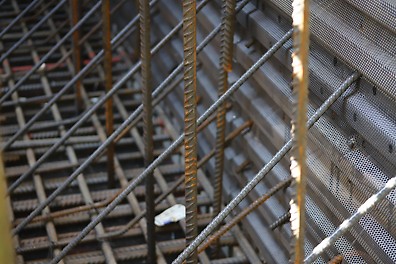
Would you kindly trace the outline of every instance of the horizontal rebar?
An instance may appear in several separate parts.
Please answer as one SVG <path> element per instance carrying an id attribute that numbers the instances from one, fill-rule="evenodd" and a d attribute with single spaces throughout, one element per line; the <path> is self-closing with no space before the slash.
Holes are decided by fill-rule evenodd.
<path id="1" fill-rule="evenodd" d="M 144 180 L 147 175 L 153 172 L 155 168 L 167 158 L 177 148 L 183 143 L 184 138 L 184 134 L 182 134 L 158 157 L 138 176 L 132 181 L 122 193 L 99 214 L 94 220 L 90 222 L 72 242 L 62 250 L 62 252 L 53 259 L 50 263 L 53 264 L 57 263 L 73 248 L 100 222 L 140 183 Z M 217 100 L 213 103 L 197 121 L 197 125 L 199 125 L 207 119 L 211 114 L 215 112 L 218 106 L 223 103 L 255 72 L 285 43 L 289 40 L 292 34 L 292 30 L 290 30 L 272 47 L 250 68 Z M 128 125 L 128 120 L 130 123 L 131 115 L 94 153 L 100 153 L 107 145 L 111 141 Z M 15 229 L 13 233 L 15 234 L 46 206 L 48 203 L 46 202 L 41 205 L 27 217 L 23 223 Z M 83 163 L 69 178 L 65 183 L 67 185 L 73 180 L 72 176 L 76 177 L 81 172 L 84 167 Z M 93 155 L 85 161 L 89 163 Z M 245 0 L 241 5 L 245 4 L 249 1 Z M 46 200 L 49 200 L 52 195 Z M 56 196 L 51 198 L 53 199 L 57 196 Z"/>
<path id="2" fill-rule="evenodd" d="M 292 146 L 292 140 L 290 139 L 275 155 L 255 176 L 241 191 L 238 195 L 231 200 L 227 205 L 211 222 L 185 250 L 174 260 L 173 264 L 181 264 L 186 257 L 206 239 L 206 238 L 230 213 L 268 173 L 288 152 Z M 360 74 L 355 72 L 344 81 L 341 85 L 321 106 L 308 121 L 308 128 L 312 127 L 313 125 L 325 112 L 345 91 L 350 85 L 360 77 Z M 291 36 L 292 30 L 285 34 Z"/>

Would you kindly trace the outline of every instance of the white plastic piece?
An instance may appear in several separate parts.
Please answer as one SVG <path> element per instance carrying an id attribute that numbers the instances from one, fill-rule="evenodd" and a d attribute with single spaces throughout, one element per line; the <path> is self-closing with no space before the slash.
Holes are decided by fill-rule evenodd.
<path id="1" fill-rule="evenodd" d="M 160 214 L 155 217 L 155 225 L 158 226 L 163 226 L 168 224 L 171 223 L 177 222 L 185 218 L 186 213 L 185 212 L 185 206 L 181 204 L 177 204 L 167 209 Z"/>

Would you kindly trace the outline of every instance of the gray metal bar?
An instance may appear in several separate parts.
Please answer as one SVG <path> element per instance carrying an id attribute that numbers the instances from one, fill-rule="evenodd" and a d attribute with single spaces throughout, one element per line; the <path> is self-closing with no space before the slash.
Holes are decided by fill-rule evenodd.
<path id="1" fill-rule="evenodd" d="M 393 190 L 396 186 L 396 177 L 392 177 L 394 178 L 389 179 L 383 188 L 378 192 L 365 201 L 351 217 L 343 221 L 343 223 L 338 227 L 334 233 L 325 239 L 313 249 L 313 250 L 304 260 L 304 264 L 308 264 L 314 262 L 320 255 L 322 253 L 331 246 L 344 234 L 356 223 L 360 220 L 359 219 L 369 212 Z"/>

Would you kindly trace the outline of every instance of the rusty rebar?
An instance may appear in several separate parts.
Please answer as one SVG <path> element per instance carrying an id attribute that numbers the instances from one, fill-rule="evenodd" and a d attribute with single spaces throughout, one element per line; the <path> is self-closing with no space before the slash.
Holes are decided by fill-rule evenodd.
<path id="1" fill-rule="evenodd" d="M 150 27 L 150 8 L 148 0 L 139 0 L 140 32 L 140 46 L 142 91 L 143 117 L 144 159 L 145 167 L 149 166 L 153 159 L 153 133 L 152 110 L 152 88 L 151 65 L 151 50 Z M 154 185 L 154 178 L 152 173 L 146 177 L 145 186 L 146 193 L 145 194 L 146 209 L 147 239 L 147 246 L 148 250 L 147 259 L 147 263 L 156 263 L 155 228 L 154 220 L 155 216 Z"/>
<path id="2" fill-rule="evenodd" d="M 104 86 L 107 94 L 112 88 L 112 56 L 111 33 L 111 23 L 110 4 L 110 0 L 102 0 L 102 15 L 103 39 L 104 61 Z M 108 184 L 109 188 L 115 188 L 114 158 L 115 148 L 114 141 L 108 146 L 107 155 L 107 168 Z M 106 134 L 108 138 L 112 134 L 114 130 L 113 109 L 113 101 L 111 96 L 105 103 Z"/>
<path id="3" fill-rule="evenodd" d="M 78 29 L 73 32 L 72 37 L 73 54 L 74 68 L 74 75 L 76 75 L 80 72 L 81 68 L 81 50 L 79 45 L 80 33 L 80 29 Z M 71 27 L 74 27 L 78 22 L 80 16 L 81 10 L 81 1 L 77 0 L 70 0 L 71 18 Z M 77 114 L 81 113 L 84 105 L 81 93 L 81 87 L 82 83 L 81 79 L 78 79 L 75 84 L 75 93 L 76 101 L 75 99 L 76 107 L 76 112 Z"/>
<path id="4" fill-rule="evenodd" d="M 203 251 L 227 232 L 233 227 L 245 218 L 245 217 L 256 209 L 275 194 L 280 190 L 287 187 L 291 184 L 292 178 L 290 177 L 280 182 L 273 187 L 266 193 L 252 203 L 247 207 L 245 208 L 233 218 L 229 222 L 223 226 L 206 240 L 203 244 L 199 247 L 198 252 L 199 253 Z"/>
<path id="5" fill-rule="evenodd" d="M 197 117 L 196 100 L 196 13 L 196 0 L 187 0 L 183 2 L 183 35 L 184 57 L 184 130 L 185 136 L 184 140 L 185 154 L 185 192 L 186 214 L 186 244 L 187 246 L 194 240 L 198 233 L 197 222 L 197 138 L 196 121 Z M 197 252 L 195 249 L 187 258 L 186 264 L 197 264 Z"/>
<path id="6" fill-rule="evenodd" d="M 236 0 L 222 0 L 222 13 L 221 31 L 220 64 L 218 86 L 218 94 L 220 98 L 228 88 L 228 73 L 232 71 L 233 46 Z M 226 116 L 225 105 L 224 103 L 217 109 L 216 136 L 216 145 L 215 164 L 214 189 L 213 216 L 217 215 L 221 210 L 222 200 L 222 189 L 224 165 L 224 140 L 225 142 Z M 214 250 L 214 256 L 218 255 L 220 244 L 217 242 Z"/>
<path id="7" fill-rule="evenodd" d="M 290 203 L 290 222 L 293 235 L 291 241 L 291 261 L 296 264 L 301 264 L 304 259 L 305 206 L 306 184 L 306 156 L 307 128 L 306 124 L 307 120 L 307 107 L 308 95 L 309 73 L 308 63 L 309 51 L 309 0 L 294 0 L 292 17 L 293 21 L 293 53 L 292 58 L 293 76 L 293 116 L 291 122 L 291 132 L 293 143 L 290 160 L 291 162 L 290 168 L 293 181 L 291 188 L 292 196 Z"/>

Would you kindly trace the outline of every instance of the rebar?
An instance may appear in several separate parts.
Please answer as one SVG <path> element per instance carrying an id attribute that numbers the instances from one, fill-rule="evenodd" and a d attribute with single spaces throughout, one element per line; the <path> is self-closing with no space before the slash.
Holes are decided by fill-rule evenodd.
<path id="1" fill-rule="evenodd" d="M 207 239 L 203 245 L 199 247 L 198 252 L 199 253 L 203 251 L 213 243 L 219 240 L 219 238 L 230 230 L 236 225 L 244 219 L 245 217 L 256 209 L 275 194 L 280 190 L 286 188 L 290 185 L 292 179 L 290 177 L 280 182 L 273 187 L 266 193 L 256 200 L 250 204 L 234 217 L 226 224 L 217 231 Z"/>
<path id="2" fill-rule="evenodd" d="M 293 142 L 292 153 L 290 159 L 291 163 L 290 167 L 291 175 L 294 180 L 291 186 L 292 198 L 290 202 L 290 220 L 292 232 L 291 247 L 291 261 L 296 264 L 301 264 L 304 258 L 305 208 L 306 182 L 306 168 L 307 120 L 307 108 L 309 75 L 308 61 L 309 53 L 309 0 L 294 0 L 292 17 L 293 21 L 293 52 L 292 56 L 293 80 L 293 114 L 291 122 L 291 133 Z"/>
<path id="3" fill-rule="evenodd" d="M 81 50 L 79 44 L 80 34 L 80 30 L 78 29 L 73 32 L 72 37 L 73 54 L 74 68 L 74 75 L 76 75 L 81 69 Z M 75 26 L 78 22 L 81 12 L 81 1 L 75 0 L 70 0 L 71 16 L 71 27 Z M 77 114 L 81 113 L 81 112 L 83 108 L 83 101 L 81 95 L 81 86 L 82 82 L 79 78 L 75 84 L 76 106 L 76 112 Z"/>
<path id="4" fill-rule="evenodd" d="M 142 86 L 143 123 L 144 123 L 143 129 L 144 145 L 144 163 L 146 167 L 153 161 L 153 137 L 152 106 L 152 88 L 151 65 L 151 53 L 150 46 L 151 48 L 150 27 L 150 9 L 148 0 L 139 0 L 140 32 L 140 43 Z M 155 226 L 154 222 L 155 214 L 154 187 L 154 179 L 153 174 L 149 174 L 146 178 L 145 183 L 146 195 L 145 193 L 147 232 L 147 248 L 148 252 L 147 257 L 147 263 L 156 263 L 156 242 Z"/>
<path id="5" fill-rule="evenodd" d="M 197 237 L 172 263 L 175 264 L 181 264 L 189 254 L 203 242 L 207 236 L 211 234 L 213 231 L 230 213 L 268 173 L 288 152 L 292 146 L 292 140 L 290 139 L 275 155 L 253 178 L 227 205 L 208 225 Z M 344 81 L 337 89 L 321 106 L 308 121 L 308 128 L 312 127 L 313 125 L 324 113 L 345 91 L 348 87 L 360 77 L 360 74 L 355 72 Z M 275 45 L 268 50 L 266 54 L 270 54 L 276 50 L 291 37 L 293 30 L 290 30 Z M 235 84 L 219 99 L 226 97 L 232 91 Z M 248 71 L 256 66 L 263 59 L 264 55 Z"/>
<path id="6" fill-rule="evenodd" d="M 326 238 L 314 248 L 312 252 L 304 259 L 304 264 L 308 264 L 313 262 L 326 250 L 331 246 L 356 223 L 366 214 L 368 213 L 380 202 L 396 187 L 396 176 L 387 181 L 383 188 L 382 188 L 363 203 L 351 217 L 343 221 L 335 231 L 331 235 Z"/>
<path id="7" fill-rule="evenodd" d="M 278 219 L 269 226 L 269 228 L 273 230 L 281 226 L 290 221 L 290 211 L 287 212 L 279 217 Z"/>
<path id="8" fill-rule="evenodd" d="M 103 32 L 103 39 L 104 61 L 104 82 L 105 92 L 108 93 L 112 88 L 112 57 L 111 34 L 111 23 L 110 4 L 110 0 L 102 0 L 102 10 Z M 109 188 L 115 188 L 114 157 L 115 147 L 114 143 L 110 143 L 108 147 L 107 154 L 107 168 L 108 184 Z M 105 104 L 106 130 L 107 137 L 113 133 L 114 129 L 113 104 L 112 97 L 109 97 Z"/>
<path id="9" fill-rule="evenodd" d="M 40 61 L 31 68 L 28 73 L 27 73 L 17 82 L 15 86 L 7 91 L 5 95 L 0 98 L 0 105 L 2 105 L 7 98 L 13 93 L 20 88 L 25 81 L 35 72 L 42 67 L 44 63 L 62 44 L 72 35 L 74 31 L 81 27 L 84 22 L 89 19 L 94 12 L 99 8 L 101 0 L 94 7 L 90 9 L 84 17 L 80 19 L 76 25 L 60 40 L 42 57 Z M 24 127 L 29 126 L 30 120 L 29 121 Z M 26 34 L 21 40 L 25 38 L 29 34 Z M 81 76 L 81 72 L 74 77 L 78 76 Z M 61 3 L 67 0 L 62 0 L 57 6 Z M 53 12 L 52 11 L 46 15 L 46 17 Z M 8 50 L 9 51 L 12 49 Z"/>
<path id="10" fill-rule="evenodd" d="M 21 19 L 24 15 L 33 9 L 35 5 L 36 5 L 43 0 L 33 0 L 35 1 L 31 1 L 29 5 L 12 20 L 0 33 L 0 39 Z M 1 4 L 5 2 L 6 1 L 2 1 Z"/>
<path id="11" fill-rule="evenodd" d="M 34 33 L 38 28 L 42 26 L 42 24 L 56 12 L 67 0 L 61 0 L 54 8 L 37 23 L 27 33 L 23 35 L 23 37 L 18 40 L 15 44 L 4 52 L 0 58 L 0 63 L 2 62 L 16 49 Z M 0 100 L 0 105 L 3 101 L 4 100 Z"/>
<path id="12" fill-rule="evenodd" d="M 186 245 L 188 246 L 195 238 L 198 232 L 197 219 L 197 140 L 196 121 L 197 117 L 196 98 L 196 11 L 196 0 L 183 1 L 183 34 L 184 56 L 184 125 L 185 171 L 185 192 L 186 214 Z M 187 258 L 186 263 L 191 264 L 197 263 L 197 251 L 193 251 Z"/>
<path id="13" fill-rule="evenodd" d="M 228 72 L 232 72 L 233 44 L 235 17 L 236 0 L 222 0 L 222 13 L 221 32 L 220 63 L 218 87 L 218 96 L 220 97 L 228 88 Z M 214 194 L 213 215 L 216 216 L 221 211 L 222 201 L 222 192 L 224 164 L 224 149 L 226 113 L 225 108 L 225 104 L 221 104 L 217 110 L 216 135 L 216 148 L 215 163 L 214 186 Z M 214 250 L 214 255 L 218 255 L 219 247 L 219 243 L 216 243 L 216 246 Z"/>
<path id="14" fill-rule="evenodd" d="M 168 157 L 184 140 L 184 132 L 160 155 L 138 176 L 133 180 L 129 184 L 116 199 L 109 204 L 103 211 L 80 232 L 78 236 L 74 239 L 63 249 L 61 253 L 52 260 L 51 264 L 57 263 L 73 248 L 106 216 L 140 183 L 144 180 L 148 173 L 152 173 L 156 167 Z M 211 114 L 215 112 L 218 106 L 224 102 L 255 72 L 284 44 L 289 40 L 292 34 L 292 30 L 290 30 L 277 42 L 253 65 L 218 99 L 213 103 L 197 121 L 198 126 L 204 122 Z M 107 146 L 108 142 L 112 140 L 131 122 L 133 113 L 104 143 L 63 183 L 63 186 L 59 187 L 47 200 L 46 204 L 52 201 L 84 168 Z M 40 205 L 27 217 L 23 221 L 19 226 L 14 229 L 14 234 L 18 233 L 24 226 L 46 206 L 45 203 Z M 249 0 L 245 0 L 238 7 L 242 8 Z M 192 252 L 191 248 L 190 250 L 184 258 L 188 256 Z"/>

